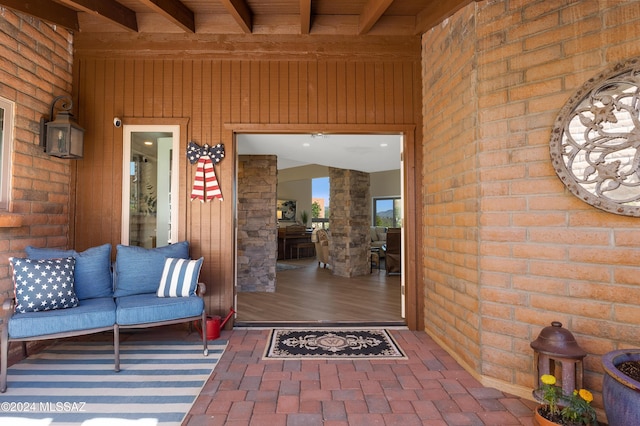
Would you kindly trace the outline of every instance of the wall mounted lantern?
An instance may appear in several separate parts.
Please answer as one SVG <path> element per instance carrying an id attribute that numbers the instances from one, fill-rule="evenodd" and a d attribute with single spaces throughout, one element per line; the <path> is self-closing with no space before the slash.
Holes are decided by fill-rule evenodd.
<path id="1" fill-rule="evenodd" d="M 49 121 L 47 122 L 43 116 L 40 122 L 40 146 L 44 147 L 46 153 L 52 156 L 68 159 L 77 159 L 83 157 L 83 147 L 84 129 L 77 124 L 71 111 L 73 104 L 71 98 L 65 95 L 62 95 L 55 98 L 52 103 L 50 109 Z M 57 116 L 53 120 L 55 105 L 60 100 L 65 100 L 61 105 L 63 110 L 58 112 Z"/>

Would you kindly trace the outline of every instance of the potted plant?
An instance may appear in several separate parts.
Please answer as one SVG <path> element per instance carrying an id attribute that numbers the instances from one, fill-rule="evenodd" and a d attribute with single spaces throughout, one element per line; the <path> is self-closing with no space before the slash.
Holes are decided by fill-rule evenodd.
<path id="1" fill-rule="evenodd" d="M 613 426 L 624 425 L 640 425 L 640 349 L 624 349 L 610 352 L 602 356 L 602 362 L 605 372 L 603 380 L 603 402 L 609 425 Z"/>
<path id="2" fill-rule="evenodd" d="M 560 425 L 567 426 L 594 426 L 598 425 L 595 409 L 590 404 L 593 399 L 593 395 L 586 389 L 575 390 L 572 394 L 566 396 L 560 387 L 556 386 L 556 378 L 552 375 L 546 374 L 541 376 L 542 387 L 533 393 L 543 403 L 536 410 L 534 414 L 534 424 L 540 426 Z"/>
<path id="3" fill-rule="evenodd" d="M 308 214 L 307 212 L 303 210 L 301 214 L 301 219 L 302 223 L 305 227 L 307 226 L 308 218 Z"/>

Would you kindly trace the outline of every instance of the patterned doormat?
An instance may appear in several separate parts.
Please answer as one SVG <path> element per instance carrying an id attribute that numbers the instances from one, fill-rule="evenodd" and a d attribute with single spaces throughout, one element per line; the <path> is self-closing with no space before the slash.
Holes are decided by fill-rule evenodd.
<path id="1" fill-rule="evenodd" d="M 398 360 L 407 358 L 399 346 L 387 330 L 383 329 L 273 329 L 269 338 L 263 359 L 389 359 Z"/>

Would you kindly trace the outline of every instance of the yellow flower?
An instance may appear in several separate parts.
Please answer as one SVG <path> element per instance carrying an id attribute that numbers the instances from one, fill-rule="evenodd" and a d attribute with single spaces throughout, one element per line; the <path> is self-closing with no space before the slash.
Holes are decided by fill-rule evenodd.
<path id="1" fill-rule="evenodd" d="M 541 381 L 543 384 L 550 385 L 555 385 L 556 381 L 556 380 L 555 376 L 547 374 L 541 376 Z"/>
<path id="2" fill-rule="evenodd" d="M 580 397 L 589 403 L 593 401 L 593 397 L 592 393 L 585 389 L 580 389 L 579 392 Z"/>

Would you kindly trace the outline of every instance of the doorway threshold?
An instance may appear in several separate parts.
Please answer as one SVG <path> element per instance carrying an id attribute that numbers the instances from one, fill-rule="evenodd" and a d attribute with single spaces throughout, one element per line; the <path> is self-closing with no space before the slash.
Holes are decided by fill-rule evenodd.
<path id="1" fill-rule="evenodd" d="M 406 329 L 408 325 L 403 321 L 334 321 L 323 320 L 319 321 L 236 321 L 234 324 L 234 329 L 251 328 L 281 328 L 285 327 L 294 328 L 324 328 L 328 327 L 357 328 L 389 327 Z"/>

